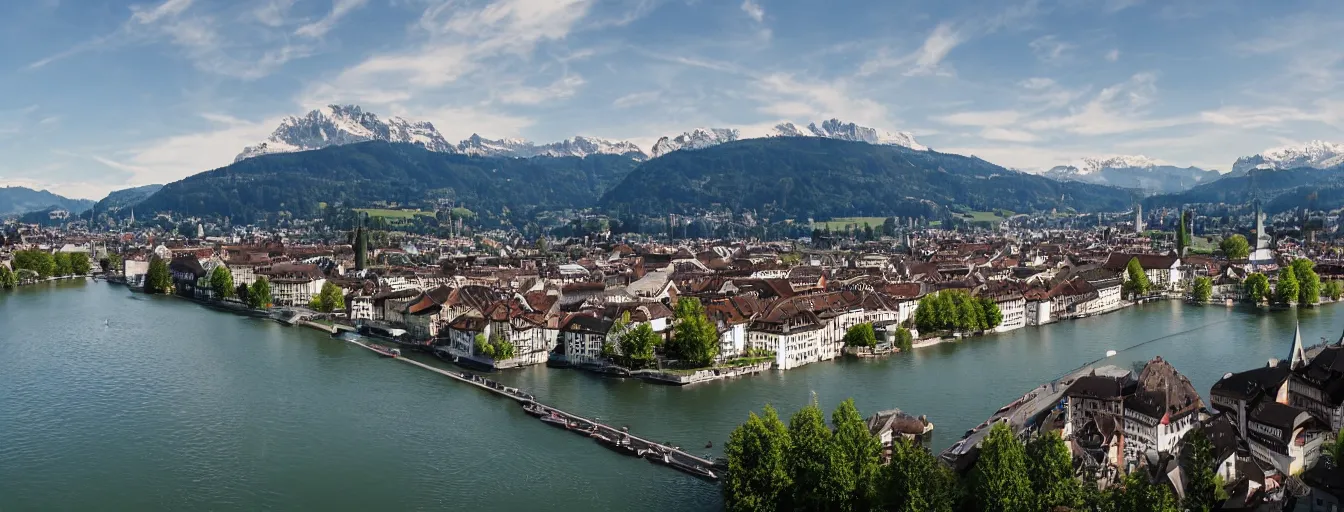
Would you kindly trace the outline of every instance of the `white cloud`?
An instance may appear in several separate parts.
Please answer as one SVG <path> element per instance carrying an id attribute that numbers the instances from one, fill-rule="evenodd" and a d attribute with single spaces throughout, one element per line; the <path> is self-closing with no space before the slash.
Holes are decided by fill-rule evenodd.
<path id="1" fill-rule="evenodd" d="M 208 130 L 156 139 L 115 155 L 89 155 L 90 158 L 111 168 L 131 174 L 131 178 L 121 186 L 136 186 L 155 183 L 167 183 L 178 180 L 190 175 L 228 165 L 245 146 L 264 140 L 280 121 L 279 117 L 253 122 L 242 120 L 225 115 L 207 113 L 200 116 L 216 125 Z"/>
<path id="2" fill-rule="evenodd" d="M 1145 72 L 1133 75 L 1128 81 L 1103 89 L 1093 99 L 1070 115 L 1044 118 L 1027 123 L 1027 127 L 1034 130 L 1059 130 L 1082 135 L 1097 135 L 1116 134 L 1174 126 L 1191 122 L 1189 118 L 1172 117 L 1164 118 L 1148 118 L 1145 109 L 1154 99 L 1156 92 L 1156 75 Z"/>
<path id="3" fill-rule="evenodd" d="M 1055 35 L 1046 35 L 1033 40 L 1027 44 L 1039 60 L 1046 62 L 1055 62 L 1065 57 L 1067 53 L 1075 47 L 1075 45 L 1059 40 Z"/>
<path id="4" fill-rule="evenodd" d="M 442 106 L 440 107 L 408 111 L 394 107 L 391 114 L 410 118 L 430 121 L 446 139 L 452 141 L 466 139 L 475 132 L 492 138 L 507 137 L 520 137 L 525 129 L 535 124 L 536 120 L 532 118 L 510 115 L 471 106 Z"/>
<path id="5" fill-rule="evenodd" d="M 553 100 L 571 97 L 585 82 L 583 78 L 577 75 L 567 75 L 549 85 L 542 87 L 519 86 L 505 90 L 497 95 L 496 99 L 502 103 L 514 105 L 537 105 Z"/>
<path id="6" fill-rule="evenodd" d="M 846 81 L 840 80 L 828 82 L 824 81 L 799 80 L 790 74 L 775 73 L 758 78 L 754 84 L 758 92 L 756 99 L 763 104 L 757 111 L 776 117 L 795 120 L 808 119 L 819 119 L 833 117 L 871 127 L 885 127 L 889 125 L 886 106 L 856 93 Z"/>
<path id="7" fill-rule="evenodd" d="M 633 93 L 620 97 L 613 101 L 612 105 L 617 108 L 627 108 L 649 104 L 658 100 L 662 93 L 659 91 L 645 91 L 643 92 Z"/>
<path id="8" fill-rule="evenodd" d="M 267 3 L 253 10 L 252 13 L 256 20 L 264 25 L 272 27 L 279 27 L 286 24 L 286 16 L 289 10 L 297 0 L 269 0 Z"/>
<path id="9" fill-rule="evenodd" d="M 139 5 L 135 5 L 131 7 L 132 13 L 132 21 L 142 24 L 152 24 L 162 19 L 169 17 L 174 17 L 181 14 L 192 5 L 193 0 L 165 0 L 164 2 L 156 6 L 149 8 Z"/>
<path id="10" fill-rule="evenodd" d="M 765 12 L 762 6 L 754 0 L 743 0 L 741 6 L 741 10 L 758 23 L 763 22 L 764 20 Z"/>
<path id="11" fill-rule="evenodd" d="M 1110 62 L 1115 62 L 1119 60 L 1121 54 L 1119 49 L 1112 49 L 1105 55 L 1105 59 Z"/>
<path id="12" fill-rule="evenodd" d="M 324 17 L 318 20 L 300 27 L 295 32 L 296 35 L 312 38 L 319 38 L 323 36 L 337 25 L 341 19 L 354 10 L 365 5 L 368 0 L 334 0 L 331 11 Z"/>
<path id="13" fill-rule="evenodd" d="M 1000 127 L 987 127 L 981 131 L 980 135 L 983 139 L 996 141 L 1019 142 L 1033 142 L 1039 140 L 1039 137 L 1029 132 Z"/>
<path id="14" fill-rule="evenodd" d="M 962 112 L 946 115 L 933 117 L 932 119 L 943 124 L 962 126 L 991 127 L 999 127 L 1017 123 L 1022 116 L 1020 112 L 1013 110 L 999 110 L 995 111 L 978 111 Z"/>
<path id="15" fill-rule="evenodd" d="M 938 25 L 915 54 L 914 67 L 907 71 L 907 75 L 947 74 L 951 72 L 939 66 L 948 54 L 953 49 L 964 41 L 964 37 L 947 23 L 943 23 Z"/>

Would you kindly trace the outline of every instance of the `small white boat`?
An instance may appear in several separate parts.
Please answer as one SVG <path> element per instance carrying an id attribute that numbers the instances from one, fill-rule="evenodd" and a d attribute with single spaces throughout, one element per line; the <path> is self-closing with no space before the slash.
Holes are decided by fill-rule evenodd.
<path id="1" fill-rule="evenodd" d="M 1106 357 L 1112 357 L 1116 355 L 1117 355 L 1117 351 L 1113 350 L 1108 350 L 1106 353 Z"/>

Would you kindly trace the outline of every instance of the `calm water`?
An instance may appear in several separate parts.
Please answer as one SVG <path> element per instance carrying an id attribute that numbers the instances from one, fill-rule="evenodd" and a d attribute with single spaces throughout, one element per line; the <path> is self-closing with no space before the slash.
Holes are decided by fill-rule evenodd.
<path id="1" fill-rule="evenodd" d="M 570 510 L 700 510 L 720 508 L 717 486 L 602 449 L 591 442 L 531 420 L 516 405 L 417 368 L 386 360 L 313 331 L 215 312 L 181 300 L 130 294 L 125 288 L 94 282 L 52 284 L 0 294 L 0 510 L 59 509 L 392 509 L 529 510 L 559 504 Z M 943 448 L 999 407 L 1040 383 L 1116 350 L 1147 342 L 1107 361 L 1122 367 L 1162 354 L 1205 392 L 1224 372 L 1248 368 L 1288 354 L 1294 325 L 1300 320 L 1306 343 L 1337 338 L 1344 325 L 1336 307 L 1268 314 L 1164 302 L 1088 319 L 929 348 L 880 360 L 822 362 L 786 372 L 681 388 L 603 378 L 579 372 L 538 367 L 494 375 L 495 379 L 527 389 L 547 403 L 693 449 L 717 454 L 732 428 L 767 401 L 785 412 L 797 409 L 815 393 L 826 409 L 851 396 L 865 414 L 893 407 L 928 416 L 937 425 L 933 446 Z M 699 450 L 711 439 L 715 449 Z"/>

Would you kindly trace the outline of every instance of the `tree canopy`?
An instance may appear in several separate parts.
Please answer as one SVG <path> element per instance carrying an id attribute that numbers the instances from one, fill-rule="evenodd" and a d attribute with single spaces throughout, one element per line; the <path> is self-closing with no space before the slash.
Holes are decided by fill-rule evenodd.
<path id="1" fill-rule="evenodd" d="M 1291 305 L 1298 301 L 1300 294 L 1300 286 L 1294 270 L 1291 266 L 1281 268 L 1275 288 L 1276 299 L 1280 304 Z"/>
<path id="2" fill-rule="evenodd" d="M 236 291 L 233 282 L 233 277 L 229 268 L 222 264 L 216 266 L 211 272 L 209 283 L 212 294 L 218 300 L 224 300 L 232 297 Z"/>
<path id="3" fill-rule="evenodd" d="M 1137 257 L 1133 257 L 1127 264 L 1127 278 L 1122 287 L 1123 291 L 1131 297 L 1142 296 L 1147 294 L 1151 288 L 1151 284 L 1144 270 Z"/>
<path id="4" fill-rule="evenodd" d="M 247 303 L 250 308 L 259 309 L 266 309 L 270 307 L 272 302 L 272 297 L 269 283 L 264 276 L 258 276 L 256 280 L 250 287 L 248 292 Z"/>
<path id="5" fill-rule="evenodd" d="M 1226 258 L 1235 260 L 1248 258 L 1250 252 L 1250 246 L 1248 241 L 1244 235 L 1236 234 L 1223 239 L 1218 246 Z"/>
<path id="6" fill-rule="evenodd" d="M 851 326 L 847 331 L 843 338 L 843 342 L 850 347 L 867 347 L 871 348 L 877 344 L 876 334 L 871 323 L 862 323 Z"/>
<path id="7" fill-rule="evenodd" d="M 329 281 L 323 284 L 318 294 L 312 298 L 309 305 L 311 309 L 325 313 L 331 313 L 334 311 L 344 310 L 345 306 L 344 299 L 344 293 L 341 287 Z"/>
<path id="8" fill-rule="evenodd" d="M 1292 261 L 1290 265 L 1299 287 L 1297 302 L 1299 305 L 1310 306 L 1320 303 L 1321 289 L 1321 279 L 1314 269 L 1314 262 L 1305 258 L 1299 258 Z"/>
<path id="9" fill-rule="evenodd" d="M 961 290 L 945 290 L 927 295 L 920 299 L 913 321 L 922 334 L 941 331 L 979 331 L 991 329 L 998 326 L 1002 320 L 1002 315 L 996 303 L 984 297 L 976 298 Z"/>
<path id="10" fill-rule="evenodd" d="M 970 475 L 970 496 L 977 510 L 1000 512 L 1028 512 L 1034 510 L 1036 505 L 1031 483 L 1028 476 L 1025 449 L 1005 423 L 996 423 L 981 444 L 981 450 Z"/>
<path id="11" fill-rule="evenodd" d="M 716 325 L 707 317 L 703 306 L 698 299 L 691 297 L 680 297 L 675 306 L 675 320 L 672 339 L 667 348 L 669 355 L 695 367 L 704 367 L 712 364 L 719 351 L 719 334 Z"/>
<path id="12" fill-rule="evenodd" d="M 1255 304 L 1260 304 L 1269 298 L 1270 288 L 1268 277 L 1261 273 L 1253 273 L 1247 277 L 1243 285 L 1245 293 L 1248 300 Z"/>
<path id="13" fill-rule="evenodd" d="M 156 294 L 162 294 L 169 293 L 173 286 L 172 277 L 169 271 L 167 262 L 161 258 L 156 256 L 151 258 L 145 279 L 144 287 L 145 293 Z"/>
<path id="14" fill-rule="evenodd" d="M 1195 302 L 1202 303 L 1206 303 L 1210 300 L 1212 293 L 1212 279 L 1206 276 L 1196 277 L 1192 284 L 1191 291 L 1191 297 Z"/>

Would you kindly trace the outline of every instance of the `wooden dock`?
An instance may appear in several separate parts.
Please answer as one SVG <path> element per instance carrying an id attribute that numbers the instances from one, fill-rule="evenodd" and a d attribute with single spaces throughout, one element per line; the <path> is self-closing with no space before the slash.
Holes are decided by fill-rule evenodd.
<path id="1" fill-rule="evenodd" d="M 567 412 L 538 402 L 534 396 L 520 389 L 506 386 L 471 373 L 450 371 L 429 365 L 404 357 L 395 357 L 398 361 L 425 369 L 517 402 L 522 405 L 534 404 L 547 414 L 553 414 L 563 418 L 575 426 L 568 431 L 587 436 L 598 433 L 612 440 L 619 440 L 628 444 L 632 453 L 647 452 L 651 456 L 665 454 L 672 463 L 667 465 L 701 477 L 717 480 L 717 476 L 710 471 L 716 466 L 714 461 L 691 454 L 677 447 L 651 441 L 633 434 L 623 429 L 610 426 L 588 418 Z M 349 342 L 376 353 L 377 351 L 361 341 L 348 339 Z M 707 475 L 693 472 L 700 470 L 711 474 Z M 684 469 L 676 466 L 682 466 L 692 469 Z"/>

